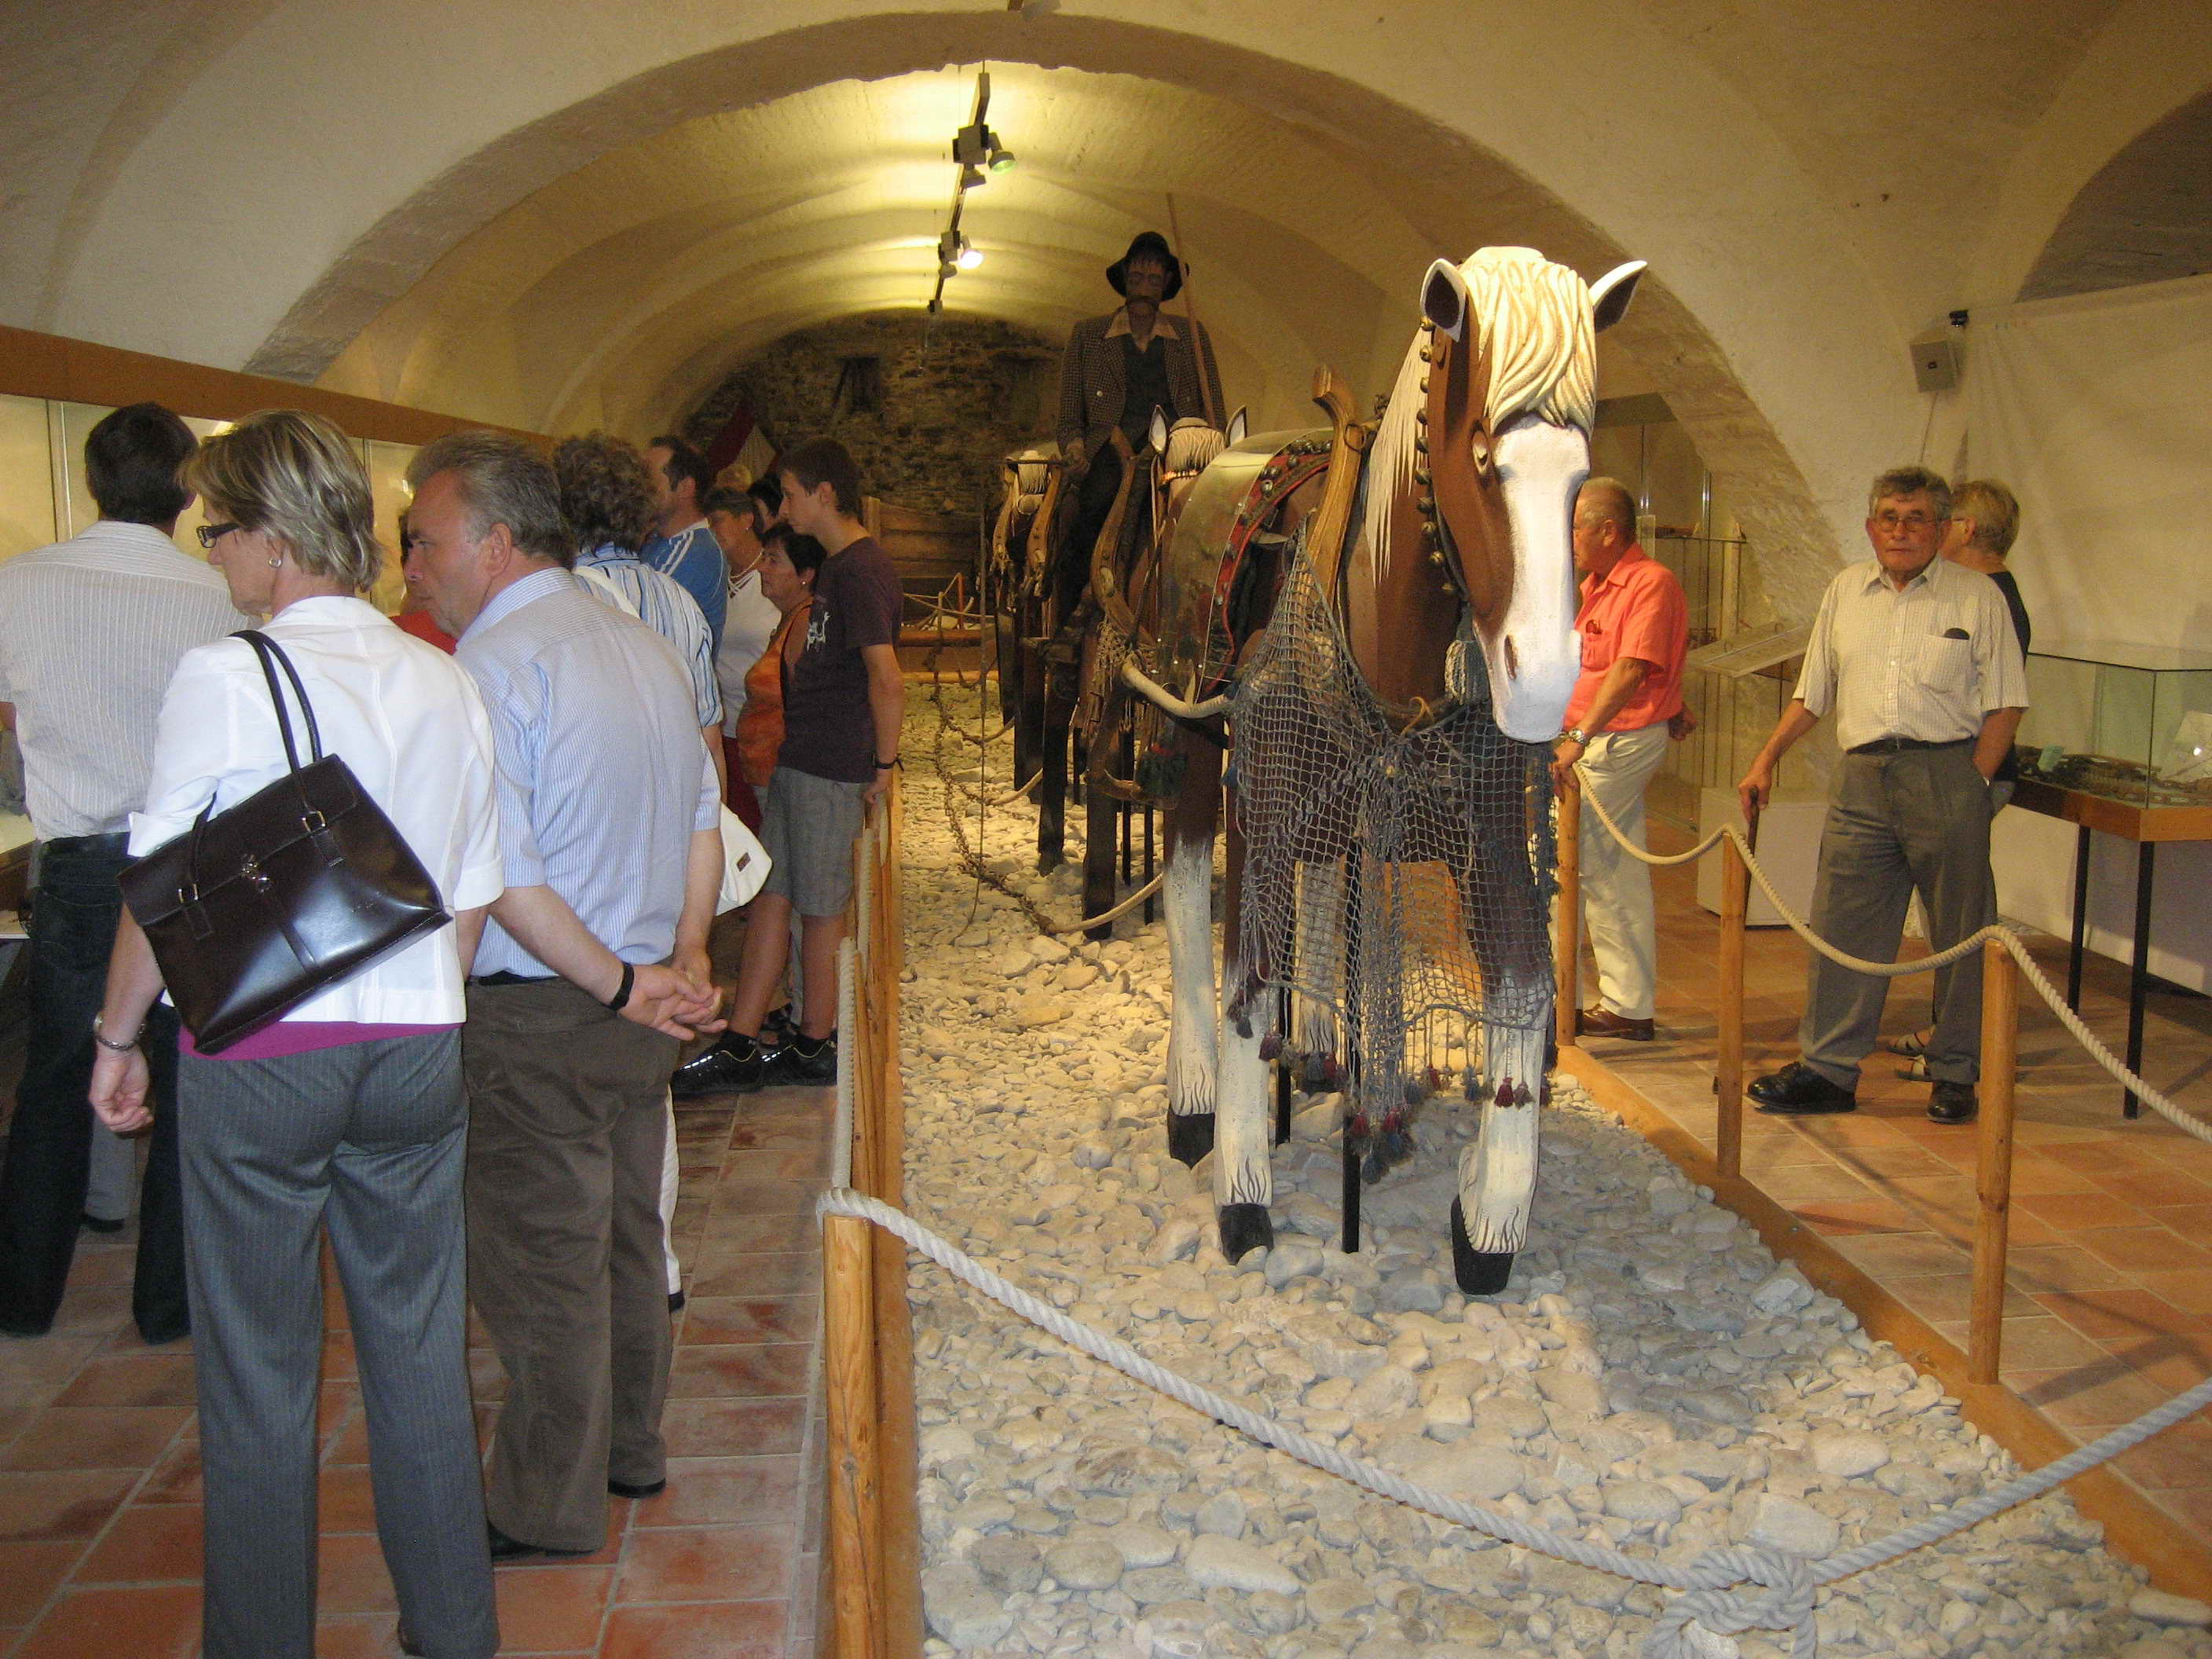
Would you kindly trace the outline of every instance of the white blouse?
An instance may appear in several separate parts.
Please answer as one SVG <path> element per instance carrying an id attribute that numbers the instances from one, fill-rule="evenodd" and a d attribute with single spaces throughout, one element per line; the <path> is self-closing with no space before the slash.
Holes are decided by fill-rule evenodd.
<path id="1" fill-rule="evenodd" d="M 307 688 L 325 753 L 341 756 L 420 859 L 453 913 L 489 904 L 503 893 L 491 731 L 473 680 L 450 656 L 404 633 L 372 605 L 355 598 L 319 597 L 295 602 L 261 629 L 284 649 Z M 130 851 L 138 856 L 186 832 L 212 795 L 219 812 L 250 795 L 289 769 L 269 690 L 257 656 L 246 642 L 227 638 L 185 654 L 162 701 L 145 810 L 131 815 Z M 447 926 L 302 1004 L 285 1017 L 288 1021 L 418 1025 L 459 1024 L 465 1012 L 455 927 Z M 281 669 L 277 669 L 302 764 L 311 758 L 304 723 Z"/>

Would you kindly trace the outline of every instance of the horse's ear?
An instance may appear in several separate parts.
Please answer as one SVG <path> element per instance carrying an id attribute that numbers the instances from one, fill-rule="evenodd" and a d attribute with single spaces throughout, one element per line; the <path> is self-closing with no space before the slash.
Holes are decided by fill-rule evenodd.
<path id="1" fill-rule="evenodd" d="M 1234 447 L 1243 441 L 1248 431 L 1248 419 L 1246 408 L 1241 405 L 1231 417 L 1225 431 L 1225 441 L 1228 446 Z"/>
<path id="2" fill-rule="evenodd" d="M 1462 338 L 1469 301 L 1466 280 L 1457 265 L 1441 258 L 1433 262 L 1425 279 L 1421 292 L 1421 308 L 1427 320 L 1457 342 Z"/>
<path id="3" fill-rule="evenodd" d="M 1164 457 L 1167 448 L 1169 432 L 1168 422 L 1162 410 L 1156 405 L 1153 410 L 1149 432 L 1150 445 L 1154 453 Z"/>
<path id="4" fill-rule="evenodd" d="M 1594 331 L 1601 331 L 1620 320 L 1628 308 L 1647 263 L 1638 260 L 1623 264 L 1590 285 Z"/>

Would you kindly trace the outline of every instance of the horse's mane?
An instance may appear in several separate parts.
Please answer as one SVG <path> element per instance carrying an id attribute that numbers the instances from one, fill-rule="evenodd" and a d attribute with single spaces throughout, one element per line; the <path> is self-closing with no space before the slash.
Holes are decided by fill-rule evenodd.
<path id="1" fill-rule="evenodd" d="M 1178 420 L 1170 430 L 1164 463 L 1164 471 L 1171 476 L 1194 474 L 1201 471 L 1225 448 L 1225 434 L 1202 418 L 1186 417 Z"/>
<path id="2" fill-rule="evenodd" d="M 1515 416 L 1529 412 L 1553 424 L 1590 429 L 1595 417 L 1595 342 L 1589 290 L 1577 273 L 1526 247 L 1495 247 L 1479 250 L 1459 266 L 1470 299 L 1459 349 L 1474 350 L 1490 360 L 1486 427 L 1493 433 Z M 1363 527 L 1378 572 L 1388 568 L 1395 551 L 1391 544 L 1392 503 L 1401 490 L 1413 489 L 1417 410 L 1424 407 L 1422 346 L 1428 337 L 1423 330 L 1408 346 L 1374 446 Z"/>

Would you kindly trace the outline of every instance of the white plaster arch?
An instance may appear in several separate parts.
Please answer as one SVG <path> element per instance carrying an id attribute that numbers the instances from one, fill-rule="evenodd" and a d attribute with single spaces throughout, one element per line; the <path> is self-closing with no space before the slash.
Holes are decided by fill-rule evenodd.
<path id="1" fill-rule="evenodd" d="M 2014 301 L 2076 198 L 2112 158 L 2166 116 L 2212 89 L 2212 7 L 2160 0 L 2131 0 L 2109 20 L 2010 161 L 1972 264 L 1971 303 L 1994 307 Z"/>
<path id="2" fill-rule="evenodd" d="M 1743 477 L 1743 515 L 1780 576 L 1817 574 L 1848 544 L 1863 477 L 1911 446 L 1917 428 L 1892 289 L 1776 121 L 1667 26 L 1675 8 L 1620 0 L 1408 0 L 1376 17 L 1285 0 L 1079 0 L 1035 18 L 914 0 L 812 0 L 657 10 L 647 23 L 620 0 L 568 0 L 557 19 L 526 0 L 400 0 L 371 9 L 331 0 L 290 0 L 246 23 L 82 200 L 57 263 L 48 323 L 61 331 L 219 363 L 312 375 L 465 235 L 565 173 L 697 114 L 817 85 L 831 73 L 875 78 L 981 58 L 1150 76 L 1273 112 L 1361 159 L 1385 198 L 1422 198 L 1419 220 L 1441 251 L 1465 252 L 1501 179 L 1526 181 L 1528 240 L 1593 272 L 1626 251 L 1652 260 L 1653 274 L 1626 343 L 1669 394 L 1715 466 Z M 1613 73 L 1622 65 L 1694 119 L 1652 123 Z M 1783 580 L 1777 595 L 1787 610 L 1803 582 Z"/>

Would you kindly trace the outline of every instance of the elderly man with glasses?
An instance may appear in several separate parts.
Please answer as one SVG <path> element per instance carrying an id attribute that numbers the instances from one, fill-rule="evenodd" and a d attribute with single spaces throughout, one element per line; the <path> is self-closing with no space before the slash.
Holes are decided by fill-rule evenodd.
<path id="1" fill-rule="evenodd" d="M 1931 950 L 1940 952 L 1995 919 L 1989 868 L 1990 783 L 2010 750 L 2027 702 L 2025 664 L 2003 595 L 1989 576 L 1936 556 L 1951 514 L 1951 489 L 1938 474 L 1914 466 L 1887 471 L 1874 481 L 1866 528 L 1875 558 L 1848 568 L 1832 580 L 1820 606 L 1795 697 L 1738 787 L 1747 815 L 1771 797 L 1775 767 L 1789 747 L 1832 709 L 1841 757 L 1823 835 L 1811 927 L 1843 951 L 1868 961 L 1893 960 L 1914 887 L 1927 902 Z M 1854 1110 L 1860 1065 L 1875 1043 L 1888 980 L 1847 971 L 1814 953 L 1800 1032 L 1801 1059 L 1749 1086 L 1759 1110 L 1789 1116 Z M 1964 1124 L 1977 1115 L 1981 963 L 1972 954 L 1935 975 L 1936 1032 L 1926 1050 L 1933 1121 Z"/>

